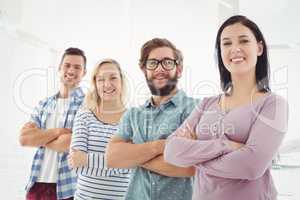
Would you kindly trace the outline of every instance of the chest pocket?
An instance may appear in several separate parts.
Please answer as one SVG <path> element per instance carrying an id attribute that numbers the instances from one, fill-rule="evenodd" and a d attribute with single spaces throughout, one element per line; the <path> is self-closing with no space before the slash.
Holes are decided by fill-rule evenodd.
<path id="1" fill-rule="evenodd" d="M 144 143 L 144 142 L 156 140 L 161 139 L 165 139 L 171 134 L 180 126 L 182 122 L 181 117 L 181 112 L 180 114 L 174 110 L 172 111 L 174 112 L 166 111 L 161 111 L 157 112 L 157 110 L 153 112 L 146 112 L 140 113 L 140 117 L 137 120 L 133 127 L 133 133 L 132 141 L 135 143 Z M 171 113 L 166 113 L 166 112 L 170 112 Z"/>
<path id="2" fill-rule="evenodd" d="M 164 139 L 165 139 L 175 131 L 181 124 L 182 122 L 180 113 L 176 115 L 169 115 L 168 117 L 164 117 L 154 122 L 157 124 L 156 127 L 155 131 L 153 134 L 153 140 Z"/>

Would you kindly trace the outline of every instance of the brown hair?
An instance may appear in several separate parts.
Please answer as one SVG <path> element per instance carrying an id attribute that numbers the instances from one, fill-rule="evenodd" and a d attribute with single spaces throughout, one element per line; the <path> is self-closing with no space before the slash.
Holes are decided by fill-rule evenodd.
<path id="1" fill-rule="evenodd" d="M 183 56 L 180 50 L 176 48 L 176 46 L 168 40 L 167 39 L 159 38 L 154 38 L 148 41 L 142 46 L 141 51 L 139 62 L 139 64 L 140 68 L 144 68 L 146 61 L 151 51 L 157 48 L 163 47 L 167 47 L 172 48 L 175 59 L 180 67 L 182 67 L 183 63 Z"/>
<path id="2" fill-rule="evenodd" d="M 84 61 L 84 68 L 86 68 L 86 63 L 87 61 L 84 51 L 78 48 L 75 48 L 71 47 L 67 49 L 66 49 L 61 59 L 61 62 L 60 63 L 61 65 L 64 59 L 67 55 L 75 55 L 82 56 L 82 57 Z"/>
<path id="3" fill-rule="evenodd" d="M 269 84 L 270 68 L 269 66 L 268 51 L 266 43 L 264 37 L 257 24 L 256 24 L 245 16 L 240 15 L 236 15 L 227 19 L 220 27 L 218 31 L 215 44 L 216 58 L 217 63 L 219 70 L 221 86 L 222 90 L 227 94 L 229 89 L 232 89 L 232 81 L 230 72 L 226 68 L 223 62 L 221 55 L 221 35 L 224 29 L 228 26 L 239 23 L 248 28 L 254 35 L 257 41 L 258 42 L 262 42 L 263 48 L 263 52 L 261 56 L 258 56 L 256 66 L 255 73 L 256 77 L 256 82 L 259 92 L 266 92 L 271 91 Z"/>

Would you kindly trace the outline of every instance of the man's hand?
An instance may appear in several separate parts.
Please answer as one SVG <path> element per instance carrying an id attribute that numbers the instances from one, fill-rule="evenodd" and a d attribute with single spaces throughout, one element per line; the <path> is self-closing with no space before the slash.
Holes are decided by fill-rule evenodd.
<path id="1" fill-rule="evenodd" d="M 167 140 L 163 139 L 159 139 L 161 140 L 157 140 L 153 141 L 153 145 L 155 145 L 155 149 L 156 149 L 158 153 L 157 152 L 158 155 L 163 154 L 165 147 L 165 141 Z"/>
<path id="2" fill-rule="evenodd" d="M 39 128 L 34 122 L 26 122 L 22 127 L 20 131 L 19 141 L 22 146 L 35 147 L 39 147 L 44 146 L 48 143 L 56 139 L 61 135 L 67 133 L 71 133 L 71 129 L 49 129 L 47 130 Z"/>
<path id="3" fill-rule="evenodd" d="M 235 150 L 237 150 L 245 145 L 246 144 L 236 142 L 229 140 L 227 141 L 230 146 Z"/>
<path id="4" fill-rule="evenodd" d="M 71 131 L 73 130 L 66 128 L 50 128 L 52 129 L 47 129 L 46 132 L 56 135 L 56 137 L 58 137 L 64 134 L 69 134 L 73 133 Z"/>
<path id="5" fill-rule="evenodd" d="M 68 156 L 68 165 L 72 168 L 82 167 L 87 165 L 87 153 L 83 152 L 83 151 L 71 149 L 71 150 Z"/>
<path id="6" fill-rule="evenodd" d="M 29 122 L 25 123 L 21 129 L 22 130 L 30 128 L 38 128 L 36 124 L 33 122 Z"/>

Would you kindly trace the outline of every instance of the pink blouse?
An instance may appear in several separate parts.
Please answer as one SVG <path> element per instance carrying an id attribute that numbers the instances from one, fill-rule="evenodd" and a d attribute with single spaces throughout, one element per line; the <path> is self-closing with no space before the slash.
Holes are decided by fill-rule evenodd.
<path id="1" fill-rule="evenodd" d="M 226 113 L 222 111 L 219 105 L 220 95 L 204 99 L 194 110 L 186 120 L 167 140 L 164 156 L 166 161 L 172 164 L 183 167 L 196 166 L 196 172 L 194 185 L 193 200 L 274 200 L 277 196 L 270 171 L 272 160 L 276 154 L 287 130 L 287 121 L 288 106 L 286 101 L 280 96 L 271 93 L 262 97 L 247 105 L 237 107 Z M 198 140 L 193 140 L 176 136 L 176 134 L 182 134 L 187 131 L 191 131 L 196 133 Z M 245 144 L 243 147 L 237 150 L 232 149 L 227 143 L 228 139 L 234 141 Z"/>

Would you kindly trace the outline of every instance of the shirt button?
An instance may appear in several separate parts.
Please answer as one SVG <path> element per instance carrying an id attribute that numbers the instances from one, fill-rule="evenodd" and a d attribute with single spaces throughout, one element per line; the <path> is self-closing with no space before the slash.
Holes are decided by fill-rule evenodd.
<path id="1" fill-rule="evenodd" d="M 214 124 L 213 129 L 214 132 L 217 131 L 217 126 L 215 125 Z"/>

